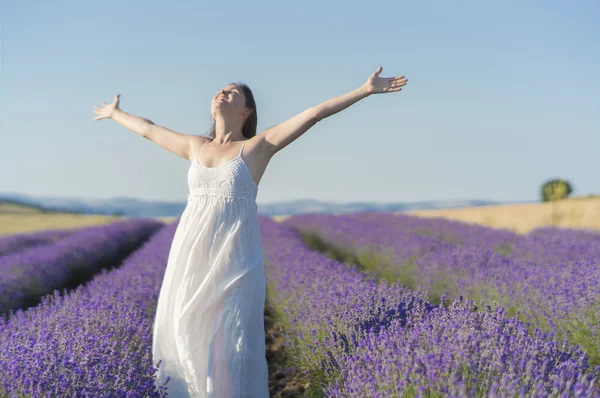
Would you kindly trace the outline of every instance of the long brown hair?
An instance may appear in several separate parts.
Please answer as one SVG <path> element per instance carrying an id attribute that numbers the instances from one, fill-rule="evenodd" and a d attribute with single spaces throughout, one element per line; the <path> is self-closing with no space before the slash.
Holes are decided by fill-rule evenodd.
<path id="1" fill-rule="evenodd" d="M 229 83 L 236 85 L 242 89 L 244 93 L 245 99 L 245 106 L 251 108 L 252 112 L 245 121 L 242 131 L 243 136 L 248 139 L 253 137 L 256 135 L 257 125 L 257 115 L 256 104 L 251 90 L 246 84 L 239 82 Z M 208 131 L 208 139 L 213 140 L 216 136 L 216 122 L 211 113 L 210 118 L 212 121 L 211 127 Z"/>

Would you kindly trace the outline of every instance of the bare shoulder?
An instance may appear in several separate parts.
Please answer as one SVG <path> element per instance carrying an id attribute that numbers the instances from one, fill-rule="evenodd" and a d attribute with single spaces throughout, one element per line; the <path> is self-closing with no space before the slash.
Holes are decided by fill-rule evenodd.
<path id="1" fill-rule="evenodd" d="M 192 162 L 195 158 L 202 145 L 209 140 L 207 137 L 194 135 L 190 135 L 190 144 L 189 161 Z"/>

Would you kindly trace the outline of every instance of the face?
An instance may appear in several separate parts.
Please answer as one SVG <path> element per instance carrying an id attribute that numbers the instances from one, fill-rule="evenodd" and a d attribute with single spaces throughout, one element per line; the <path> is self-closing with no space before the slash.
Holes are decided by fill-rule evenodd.
<path id="1" fill-rule="evenodd" d="M 236 85 L 231 84 L 224 87 L 216 92 L 212 100 L 211 112 L 214 116 L 216 112 L 231 116 L 236 115 L 242 116 L 242 114 L 245 110 L 245 98 L 243 90 Z"/>

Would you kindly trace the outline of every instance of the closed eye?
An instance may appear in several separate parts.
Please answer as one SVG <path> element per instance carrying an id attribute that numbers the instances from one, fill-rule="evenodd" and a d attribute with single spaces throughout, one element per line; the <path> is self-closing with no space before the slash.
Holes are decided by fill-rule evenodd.
<path id="1" fill-rule="evenodd" d="M 239 94 L 240 92 L 239 90 L 235 89 L 231 90 L 231 93 L 235 93 Z M 218 91 L 215 96 L 214 98 L 218 97 L 221 93 L 221 91 Z M 224 93 L 226 93 L 229 91 L 225 90 Z"/>

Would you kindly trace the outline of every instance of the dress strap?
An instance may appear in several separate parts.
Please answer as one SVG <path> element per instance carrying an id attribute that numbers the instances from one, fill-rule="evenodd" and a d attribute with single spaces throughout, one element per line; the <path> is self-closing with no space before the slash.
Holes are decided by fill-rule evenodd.
<path id="1" fill-rule="evenodd" d="M 245 145 L 248 140 L 245 140 L 241 147 L 240 151 L 238 156 L 241 157 L 243 149 Z"/>
<path id="2" fill-rule="evenodd" d="M 210 141 L 212 140 L 206 140 L 206 142 L 205 140 L 203 144 L 202 142 L 202 146 L 201 144 L 198 152 L 196 155 L 195 159 L 197 160 L 200 153 L 204 145 L 205 144 L 209 142 Z"/>
<path id="3" fill-rule="evenodd" d="M 199 152 L 203 149 L 202 148 L 204 145 L 205 144 L 211 141 L 212 140 L 206 140 L 200 147 L 198 154 L 199 153 L 201 153 Z"/>

